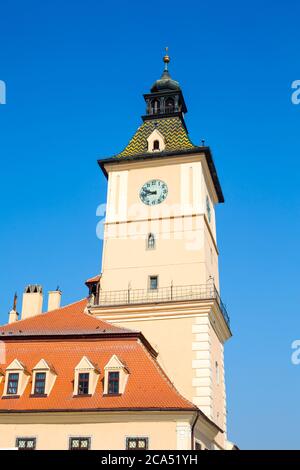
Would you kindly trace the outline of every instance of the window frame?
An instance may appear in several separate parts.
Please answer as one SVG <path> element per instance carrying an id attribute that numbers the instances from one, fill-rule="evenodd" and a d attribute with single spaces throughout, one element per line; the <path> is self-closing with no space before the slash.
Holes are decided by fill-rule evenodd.
<path id="1" fill-rule="evenodd" d="M 159 287 L 159 276 L 157 275 L 149 275 L 148 282 L 148 290 L 151 291 L 157 291 Z M 151 286 L 152 279 L 156 279 L 156 286 L 155 288 Z"/>
<path id="2" fill-rule="evenodd" d="M 175 103 L 173 97 L 167 97 L 167 99 L 165 101 L 165 112 L 168 113 L 174 113 L 175 109 Z"/>
<path id="3" fill-rule="evenodd" d="M 88 372 L 78 372 L 78 378 L 77 395 L 80 396 L 85 396 L 89 395 L 90 385 L 90 373 Z M 85 392 L 81 392 L 80 389 L 80 382 L 82 382 L 86 389 L 86 384 L 87 386 L 87 391 Z M 81 376 L 87 376 L 87 378 L 81 380 L 80 377 Z"/>
<path id="4" fill-rule="evenodd" d="M 34 375 L 34 386 L 33 395 L 38 396 L 44 396 L 46 393 L 46 388 L 47 372 L 43 371 L 39 372 L 35 372 Z M 38 392 L 37 389 L 37 382 L 42 382 L 41 379 L 37 379 L 38 374 L 39 375 L 43 375 L 44 376 L 43 385 L 43 393 Z"/>
<path id="5" fill-rule="evenodd" d="M 8 372 L 7 380 L 6 395 L 11 396 L 18 395 L 20 379 L 20 373 L 18 372 Z M 9 389 L 13 387 L 10 386 L 10 382 L 16 383 L 16 385 L 15 392 L 10 392 Z M 17 379 L 12 380 L 9 376 L 13 375 L 17 376 Z"/>
<path id="6" fill-rule="evenodd" d="M 35 437 L 17 437 L 16 440 L 16 448 L 17 446 L 18 450 L 25 451 L 36 450 L 36 446 L 37 438 Z M 19 443 L 19 441 L 23 441 L 27 444 L 26 445 L 24 448 L 20 448 Z M 27 447 L 27 445 L 29 441 L 32 441 L 33 443 L 33 447 Z"/>
<path id="7" fill-rule="evenodd" d="M 107 387 L 107 394 L 110 395 L 119 395 L 120 393 L 120 371 L 115 371 L 111 370 L 113 371 L 108 371 L 107 382 L 108 380 Z M 115 385 L 117 382 L 117 391 L 110 391 L 110 386 L 111 384 Z M 110 380 L 112 379 L 110 378 L 112 374 L 116 374 L 117 375 L 117 379 Z"/>
<path id="8" fill-rule="evenodd" d="M 160 151 L 160 141 L 158 139 L 154 139 L 156 140 L 153 140 L 152 149 L 152 151 Z"/>
<path id="9" fill-rule="evenodd" d="M 134 450 L 132 451 L 141 450 L 149 450 L 149 437 L 141 436 L 129 436 L 127 437 L 126 438 L 126 450 Z M 145 441 L 145 447 L 139 448 L 140 447 L 133 448 L 129 448 L 129 442 L 132 441 Z"/>
<path id="10" fill-rule="evenodd" d="M 147 235 L 146 246 L 147 250 L 155 250 L 156 248 L 156 240 L 155 235 L 151 232 Z M 150 244 L 151 241 L 151 246 Z"/>
<path id="11" fill-rule="evenodd" d="M 72 451 L 87 451 L 91 449 L 91 437 L 89 436 L 70 436 L 69 439 L 69 450 Z M 79 447 L 77 448 L 72 447 L 72 441 L 74 441 L 75 440 L 79 440 Z M 86 448 L 84 447 L 83 449 L 81 446 L 81 441 L 86 441 L 87 439 L 88 443 L 88 444 Z"/>

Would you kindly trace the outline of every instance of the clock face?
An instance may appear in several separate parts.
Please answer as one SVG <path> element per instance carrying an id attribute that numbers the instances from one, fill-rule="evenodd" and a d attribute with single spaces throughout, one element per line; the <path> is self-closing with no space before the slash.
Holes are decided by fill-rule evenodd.
<path id="1" fill-rule="evenodd" d="M 154 205 L 162 203 L 166 199 L 168 192 L 168 188 L 166 183 L 160 180 L 153 179 L 145 183 L 142 187 L 140 191 L 140 198 L 143 203 L 147 205 Z"/>

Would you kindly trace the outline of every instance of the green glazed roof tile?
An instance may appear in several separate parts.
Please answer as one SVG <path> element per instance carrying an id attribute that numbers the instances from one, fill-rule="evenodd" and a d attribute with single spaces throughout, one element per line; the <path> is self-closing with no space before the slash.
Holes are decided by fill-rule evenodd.
<path id="1" fill-rule="evenodd" d="M 126 157 L 145 153 L 148 151 L 147 144 L 147 139 L 156 128 L 164 137 L 166 146 L 164 152 L 172 151 L 190 149 L 195 147 L 190 140 L 187 132 L 180 118 L 178 117 L 169 117 L 171 118 L 153 119 L 145 121 L 138 129 L 124 150 L 115 157 L 118 158 Z"/>

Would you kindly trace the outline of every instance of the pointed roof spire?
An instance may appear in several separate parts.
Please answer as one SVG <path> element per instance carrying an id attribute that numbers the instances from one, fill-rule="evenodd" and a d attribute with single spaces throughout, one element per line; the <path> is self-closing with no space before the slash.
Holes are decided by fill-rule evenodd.
<path id="1" fill-rule="evenodd" d="M 168 71 L 168 63 L 170 62 L 170 58 L 168 54 L 168 47 L 165 48 L 166 53 L 164 57 L 163 56 L 163 60 L 165 64 L 165 71 Z"/>
<path id="2" fill-rule="evenodd" d="M 170 61 L 170 57 L 168 54 L 168 47 L 165 48 L 166 53 L 163 58 L 163 61 L 165 65 L 164 70 L 160 79 L 155 82 L 152 87 L 151 90 L 152 94 L 154 92 L 169 90 L 171 91 L 176 90 L 180 90 L 180 87 L 178 82 L 172 79 L 169 73 L 168 66 L 168 65 Z"/>

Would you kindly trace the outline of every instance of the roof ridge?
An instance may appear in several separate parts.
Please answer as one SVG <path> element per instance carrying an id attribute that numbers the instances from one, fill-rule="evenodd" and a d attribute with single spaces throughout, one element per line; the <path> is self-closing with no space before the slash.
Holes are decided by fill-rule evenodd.
<path id="1" fill-rule="evenodd" d="M 52 314 L 60 310 L 63 310 L 74 305 L 79 304 L 85 300 L 88 300 L 88 298 L 86 297 L 78 301 L 76 301 L 66 305 L 50 311 L 45 311 L 37 315 L 23 319 L 17 320 L 9 324 L 9 323 L 2 325 L 0 325 L 0 330 L 2 327 L 6 327 L 9 325 L 13 325 L 18 324 L 18 325 L 26 321 L 39 318 L 48 314 Z"/>

